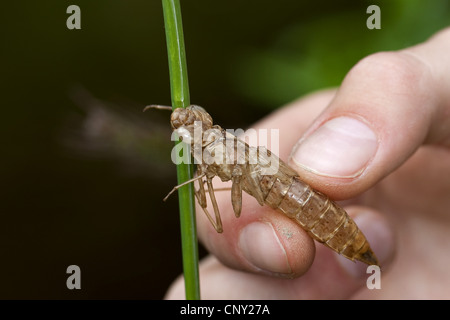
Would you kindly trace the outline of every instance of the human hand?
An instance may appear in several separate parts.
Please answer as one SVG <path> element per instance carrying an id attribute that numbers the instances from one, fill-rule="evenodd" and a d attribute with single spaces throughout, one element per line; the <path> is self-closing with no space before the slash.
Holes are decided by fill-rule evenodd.
<path id="1" fill-rule="evenodd" d="M 423 44 L 400 51 L 374 54 L 362 60 L 349 72 L 338 91 L 325 91 L 312 94 L 274 113 L 253 128 L 280 129 L 279 156 L 285 161 L 291 153 L 289 163 L 306 183 L 336 200 L 346 200 L 341 203 L 367 237 L 382 266 L 381 290 L 366 288 L 366 266 L 346 260 L 319 243 L 316 248 L 313 240 L 292 220 L 266 206 L 262 207 L 250 196 L 243 195 L 242 217 L 235 219 L 228 192 L 216 192 L 224 228 L 224 233 L 218 235 L 198 208 L 198 233 L 202 242 L 212 254 L 200 263 L 201 291 L 202 299 L 270 299 L 423 298 L 450 298 L 450 208 L 450 39 L 450 28 L 442 31 Z M 184 286 L 181 276 L 172 285 L 165 298 L 184 299 Z"/>

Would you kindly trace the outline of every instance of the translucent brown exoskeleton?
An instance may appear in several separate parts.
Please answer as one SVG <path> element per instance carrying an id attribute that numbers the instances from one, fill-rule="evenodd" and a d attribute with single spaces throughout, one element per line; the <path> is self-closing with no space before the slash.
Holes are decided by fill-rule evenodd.
<path id="1" fill-rule="evenodd" d="M 302 181 L 295 171 L 264 147 L 252 147 L 217 125 L 213 125 L 212 117 L 201 107 L 192 105 L 186 108 L 179 108 L 174 110 L 171 115 L 171 121 L 172 129 L 187 143 L 191 145 L 191 152 L 197 164 L 197 170 L 194 178 L 174 188 L 166 198 L 174 191 L 186 184 L 198 181 L 200 186 L 195 192 L 198 202 L 217 232 L 221 233 L 223 229 L 219 210 L 214 193 L 212 180 L 216 175 L 223 181 L 231 181 L 231 201 L 236 217 L 240 217 L 242 205 L 242 190 L 254 197 L 260 205 L 266 205 L 281 212 L 299 224 L 312 238 L 351 260 L 358 260 L 370 265 L 378 265 L 378 261 L 367 240 L 356 224 L 343 209 L 325 195 L 312 189 L 309 185 Z M 207 209 L 206 192 L 210 195 L 215 217 L 214 219 Z M 171 109 L 168 107 L 151 105 L 146 108 Z M 207 186 L 207 192 L 204 186 L 205 181 Z"/>

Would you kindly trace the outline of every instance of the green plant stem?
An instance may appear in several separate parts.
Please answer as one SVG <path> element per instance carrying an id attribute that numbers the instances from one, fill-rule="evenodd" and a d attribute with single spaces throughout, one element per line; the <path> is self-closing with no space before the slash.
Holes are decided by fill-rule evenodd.
<path id="1" fill-rule="evenodd" d="M 181 15 L 180 4 L 179 0 L 162 0 L 166 35 L 169 66 L 172 106 L 173 110 L 181 107 L 186 108 L 189 104 L 189 92 L 186 61 Z M 194 192 L 192 183 L 178 189 L 180 214 L 181 233 L 183 261 L 183 269 L 185 281 L 186 300 L 200 299 L 198 263 L 198 249 L 196 229 Z M 193 178 L 193 165 L 181 163 L 177 167 L 177 171 L 178 185 Z"/>

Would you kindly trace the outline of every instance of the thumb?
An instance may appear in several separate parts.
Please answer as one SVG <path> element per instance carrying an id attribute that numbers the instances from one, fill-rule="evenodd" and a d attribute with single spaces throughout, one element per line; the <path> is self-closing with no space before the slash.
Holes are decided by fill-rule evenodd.
<path id="1" fill-rule="evenodd" d="M 294 148 L 289 162 L 301 175 L 306 182 L 335 199 L 343 199 L 355 196 L 366 190 L 398 167 L 424 143 L 449 144 L 450 130 L 450 121 L 448 115 L 450 111 L 450 95 L 447 89 L 450 85 L 450 75 L 444 71 L 450 69 L 450 60 L 447 56 L 450 49 L 450 29 L 447 29 L 423 44 L 403 51 L 377 53 L 362 60 L 349 72 L 335 97 L 329 106 L 317 119 Z"/>

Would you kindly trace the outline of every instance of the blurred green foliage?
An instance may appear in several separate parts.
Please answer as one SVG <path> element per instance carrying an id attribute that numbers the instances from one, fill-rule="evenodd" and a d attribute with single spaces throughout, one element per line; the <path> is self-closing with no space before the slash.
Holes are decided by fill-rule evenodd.
<path id="1" fill-rule="evenodd" d="M 433 33 L 449 24 L 450 20 L 450 3 L 445 0 L 426 1 L 418 0 L 398 0 L 394 1 L 374 1 L 381 9 L 381 29 L 370 30 L 366 27 L 366 20 L 370 15 L 362 11 L 366 6 L 331 13 L 318 17 L 309 17 L 286 26 L 269 44 L 262 48 L 249 45 L 236 59 L 239 70 L 233 78 L 238 92 L 256 104 L 270 108 L 283 104 L 311 91 L 332 86 L 338 86 L 351 67 L 360 59 L 374 52 L 401 49 L 424 41 Z"/>

